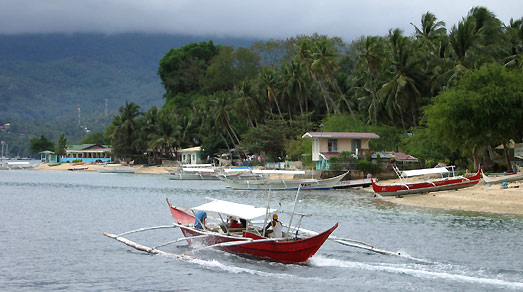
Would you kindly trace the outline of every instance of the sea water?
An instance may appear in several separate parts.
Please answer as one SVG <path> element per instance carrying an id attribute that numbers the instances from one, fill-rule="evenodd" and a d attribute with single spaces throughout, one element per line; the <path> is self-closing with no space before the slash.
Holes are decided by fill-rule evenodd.
<path id="1" fill-rule="evenodd" d="M 302 227 L 322 232 L 339 221 L 339 227 L 332 235 L 366 242 L 382 249 L 399 252 L 401 256 L 382 255 L 341 245 L 328 240 L 305 265 L 284 264 L 238 256 L 209 248 L 196 252 L 184 242 L 166 246 L 164 250 L 175 255 L 188 254 L 184 257 L 152 255 L 137 251 L 102 234 L 108 232 L 116 234 L 142 227 L 168 225 L 173 222 L 165 199 L 176 205 L 189 208 L 206 202 L 206 198 L 215 198 L 265 207 L 268 194 L 272 207 L 292 211 L 296 192 L 235 191 L 227 188 L 219 181 L 189 181 L 169 180 L 168 175 L 150 174 L 103 174 L 91 172 L 20 170 L 1 170 L 0 175 L 0 291 L 317 291 L 523 291 L 523 217 L 419 208 L 391 204 L 376 198 L 372 192 L 358 189 L 299 192 L 297 210 L 311 215 L 303 218 Z M 127 235 L 128 239 L 150 247 L 182 237 L 178 229 L 161 229 Z"/>

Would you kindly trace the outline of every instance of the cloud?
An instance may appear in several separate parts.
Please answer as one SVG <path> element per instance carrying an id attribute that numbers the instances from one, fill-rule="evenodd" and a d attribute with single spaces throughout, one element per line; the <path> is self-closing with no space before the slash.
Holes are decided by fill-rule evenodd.
<path id="1" fill-rule="evenodd" d="M 314 0 L 270 0 L 262 1 L 228 0 L 219 1 L 213 0 L 79 0 L 4 0 L 0 13 L 0 34 L 97 32 L 108 33 L 133 32 L 147 32 L 181 34 L 204 36 L 218 36 L 264 38 L 287 38 L 302 34 L 317 33 L 343 37 L 347 41 L 365 35 L 386 35 L 389 29 L 398 28 L 402 29 L 408 34 L 412 33 L 413 29 L 410 23 L 419 24 L 423 13 L 430 11 L 440 20 L 445 21 L 449 29 L 466 15 L 473 6 L 484 6 L 496 14 L 505 24 L 512 18 L 518 19 L 523 16 L 515 14 L 523 12 L 523 0 L 500 0 L 496 1 L 480 0 L 455 0 L 425 1 L 397 0 L 393 1 L 381 0 L 356 1 L 330 0 L 322 1 Z"/>

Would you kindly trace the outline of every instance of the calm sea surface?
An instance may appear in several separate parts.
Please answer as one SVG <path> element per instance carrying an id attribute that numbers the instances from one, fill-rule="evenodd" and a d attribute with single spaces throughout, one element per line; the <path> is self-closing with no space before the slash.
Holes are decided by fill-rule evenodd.
<path id="1" fill-rule="evenodd" d="M 245 258 L 215 250 L 203 250 L 184 260 L 175 257 L 153 256 L 137 251 L 103 235 L 104 231 L 116 234 L 142 227 L 165 225 L 173 223 L 165 198 L 179 206 L 192 207 L 205 202 L 207 197 L 265 206 L 265 194 L 261 192 L 232 191 L 218 181 L 172 181 L 165 175 L 125 174 L 101 174 L 94 172 L 39 171 L 34 170 L 0 170 L 0 291 L 335 291 L 523 291 L 523 218 L 514 216 L 456 212 L 391 205 L 375 199 L 372 193 L 356 190 L 301 192 L 298 210 L 313 215 L 303 220 L 303 228 L 323 231 L 339 221 L 339 227 L 332 235 L 371 243 L 380 248 L 402 252 L 403 257 L 376 254 L 348 247 L 329 241 L 304 265 L 291 265 Z M 178 229 L 163 229 L 128 235 L 129 239 L 150 247 L 182 236 Z M 284 209 L 291 210 L 295 192 L 273 192 L 271 202 L 274 208 L 280 203 Z M 191 250 L 184 242 L 163 249 L 176 255 Z"/>

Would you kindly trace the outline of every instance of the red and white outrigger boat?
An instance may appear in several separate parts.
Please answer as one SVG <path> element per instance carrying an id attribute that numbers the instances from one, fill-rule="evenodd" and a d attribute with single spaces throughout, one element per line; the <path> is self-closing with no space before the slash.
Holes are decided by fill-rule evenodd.
<path id="1" fill-rule="evenodd" d="M 287 212 L 268 208 L 263 208 L 214 199 L 207 203 L 187 210 L 174 206 L 167 200 L 170 211 L 176 223 L 170 225 L 142 228 L 122 233 L 117 235 L 105 232 L 105 236 L 112 238 L 138 250 L 154 254 L 161 254 L 179 258 L 188 257 L 187 253 L 181 255 L 169 253 L 158 248 L 185 240 L 190 245 L 196 245 L 196 249 L 191 249 L 190 253 L 209 248 L 216 248 L 234 254 L 285 263 L 304 263 L 317 252 L 328 238 L 340 244 L 387 255 L 401 255 L 397 252 L 393 252 L 377 248 L 369 244 L 360 241 L 330 236 L 333 231 L 338 227 L 338 223 L 327 230 L 320 233 L 304 229 L 300 227 L 303 218 L 306 214 L 295 212 L 296 204 L 299 192 L 295 196 L 293 212 Z M 133 233 L 150 230 L 162 229 L 163 228 L 180 228 L 184 237 L 151 247 L 144 246 L 127 239 L 122 236 Z M 283 236 L 279 238 L 270 238 L 265 236 L 265 227 L 271 214 L 276 213 L 290 215 L 289 224 L 283 226 Z M 205 222 L 203 230 L 194 227 L 197 211 L 217 214 L 218 218 L 209 217 L 208 221 L 215 219 L 215 223 Z M 234 228 L 229 228 L 224 218 L 234 218 L 241 222 L 240 227 Z M 292 226 L 294 216 L 299 216 L 296 226 Z M 260 217 L 266 218 L 259 223 L 252 220 Z"/>
<path id="2" fill-rule="evenodd" d="M 171 213 L 186 238 L 198 238 L 199 242 L 211 247 L 216 247 L 224 251 L 236 254 L 271 260 L 286 263 L 303 263 L 313 256 L 337 227 L 338 223 L 329 229 L 319 234 L 312 236 L 291 232 L 289 228 L 283 228 L 288 230 L 283 232 L 283 238 L 268 238 L 264 236 L 264 228 L 253 224 L 251 220 L 268 214 L 267 209 L 241 204 L 219 200 L 214 200 L 192 209 L 194 211 L 201 211 L 218 214 L 222 218 L 226 216 L 240 219 L 243 227 L 223 230 L 218 224 L 207 224 L 204 229 L 197 229 L 193 227 L 196 218 L 182 209 L 169 204 Z M 299 223 L 305 214 L 294 213 L 301 216 Z M 270 210 L 271 214 L 277 210 Z M 298 229 L 292 227 L 293 231 Z"/>
<path id="3" fill-rule="evenodd" d="M 469 187 L 476 185 L 481 178 L 481 173 L 480 169 L 475 175 L 469 177 L 461 176 L 455 176 L 452 169 L 452 176 L 444 177 L 443 174 L 450 174 L 448 169 L 444 167 L 435 168 L 403 171 L 396 171 L 402 181 L 388 185 L 377 185 L 372 179 L 372 185 L 374 192 L 384 196 L 400 196 L 408 194 L 424 193 L 437 191 L 452 190 Z M 404 181 L 404 179 L 408 177 L 430 175 L 434 174 L 439 174 L 443 177 L 434 179 L 428 179 L 410 182 Z"/>

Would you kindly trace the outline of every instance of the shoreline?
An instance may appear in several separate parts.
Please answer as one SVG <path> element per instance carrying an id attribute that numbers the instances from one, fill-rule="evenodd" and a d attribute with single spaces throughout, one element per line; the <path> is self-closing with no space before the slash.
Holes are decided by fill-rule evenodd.
<path id="1" fill-rule="evenodd" d="M 476 186 L 457 190 L 442 191 L 420 194 L 406 195 L 400 198 L 392 196 L 377 196 L 378 199 L 396 204 L 411 206 L 451 210 L 475 212 L 483 212 L 499 214 L 510 214 L 523 216 L 523 181 L 510 182 L 508 188 L 502 189 L 500 184 L 487 185 L 484 181 L 480 181 Z M 87 167 L 87 169 L 77 170 L 75 171 L 98 171 L 104 169 L 105 165 L 89 164 L 82 164 L 74 165 L 70 163 L 65 163 L 54 166 L 50 166 L 46 163 L 42 163 L 33 168 L 37 170 L 66 171 L 73 167 Z M 169 169 L 173 167 L 133 165 L 134 166 L 121 166 L 134 168 L 136 174 L 167 174 Z M 364 188 L 363 190 L 373 193 L 372 188 Z M 379 182 L 386 184 L 387 180 Z"/>
<path id="2" fill-rule="evenodd" d="M 397 204 L 410 206 L 462 211 L 502 214 L 523 215 L 523 181 L 510 182 L 507 189 L 502 189 L 500 184 L 487 185 L 484 181 L 480 181 L 477 185 L 467 188 L 418 194 L 406 195 L 400 198 L 392 196 L 378 196 L 381 200 Z"/>
<path id="3" fill-rule="evenodd" d="M 41 163 L 33 168 L 36 170 L 63 171 L 99 171 L 105 169 L 105 166 L 100 164 L 89 164 L 85 163 L 83 164 L 63 163 L 59 165 L 51 166 L 46 163 Z M 134 169 L 136 174 L 168 174 L 168 170 L 169 168 L 161 166 L 150 166 L 146 167 L 142 165 L 123 166 L 115 167 L 114 168 L 130 168 Z M 71 168 L 85 168 L 87 169 L 69 170 Z"/>

